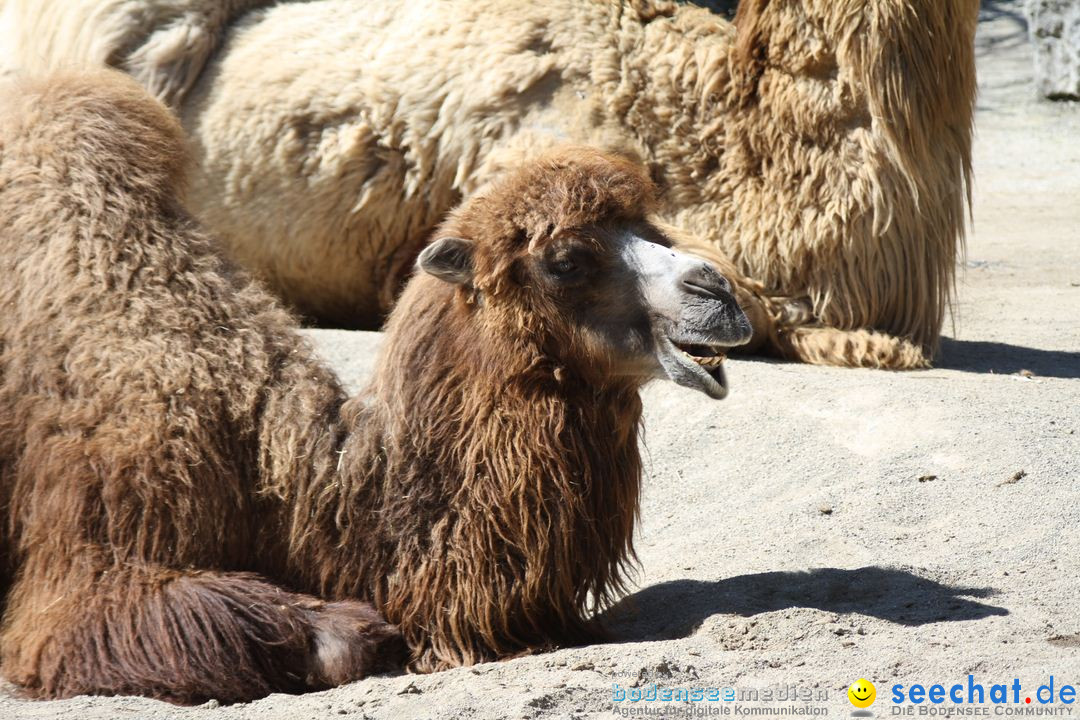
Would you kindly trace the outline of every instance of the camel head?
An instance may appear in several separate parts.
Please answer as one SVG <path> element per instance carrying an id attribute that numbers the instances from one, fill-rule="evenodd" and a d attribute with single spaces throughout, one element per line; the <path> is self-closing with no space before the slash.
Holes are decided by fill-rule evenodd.
<path id="1" fill-rule="evenodd" d="M 647 218 L 653 205 L 654 187 L 638 165 L 588 149 L 571 148 L 546 156 L 495 183 L 452 215 L 418 259 L 418 266 L 427 273 L 457 286 L 476 322 L 506 331 L 516 327 L 542 349 L 544 355 L 585 382 L 599 384 L 664 377 L 718 399 L 727 395 L 727 381 L 722 364 L 728 348 L 748 342 L 752 327 L 732 294 L 730 283 L 705 261 L 676 249 L 670 239 Z"/>

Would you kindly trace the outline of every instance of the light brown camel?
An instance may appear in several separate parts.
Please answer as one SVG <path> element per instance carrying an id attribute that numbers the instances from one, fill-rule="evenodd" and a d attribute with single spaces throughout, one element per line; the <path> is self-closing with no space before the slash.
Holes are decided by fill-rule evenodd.
<path id="1" fill-rule="evenodd" d="M 287 2 L 193 0 L 7 0 L 15 63 L 110 63 L 128 70 L 177 108 L 198 159 L 191 195 L 192 209 L 224 240 L 232 256 L 267 279 L 275 291 L 308 315 L 345 327 L 374 327 L 389 308 L 424 239 L 448 209 L 509 166 L 568 140 L 628 154 L 647 163 L 660 187 L 660 217 L 707 242 L 708 254 L 731 279 L 755 326 L 754 348 L 807 362 L 901 368 L 927 365 L 938 342 L 961 244 L 969 179 L 977 0 L 741 0 L 734 23 L 705 9 L 661 0 L 326 0 Z"/>

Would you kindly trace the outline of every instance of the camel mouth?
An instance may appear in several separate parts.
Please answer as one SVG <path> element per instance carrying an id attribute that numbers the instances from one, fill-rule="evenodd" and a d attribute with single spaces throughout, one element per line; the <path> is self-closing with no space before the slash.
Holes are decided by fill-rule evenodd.
<path id="1" fill-rule="evenodd" d="M 722 363 L 727 359 L 726 351 L 728 346 L 714 346 L 698 344 L 679 343 L 673 340 L 672 343 L 675 348 L 681 351 L 684 357 L 688 358 L 698 365 L 717 386 L 720 392 L 706 392 L 715 399 L 723 399 L 727 395 L 729 388 L 726 374 Z"/>
<path id="2" fill-rule="evenodd" d="M 696 344 L 685 344 L 673 340 L 671 343 L 685 355 L 699 364 L 706 368 L 719 366 L 726 358 L 726 346 L 712 346 Z"/>
<path id="3" fill-rule="evenodd" d="M 658 339 L 659 345 L 658 359 L 662 368 L 669 379 L 678 384 L 704 393 L 714 399 L 723 399 L 728 395 L 729 385 L 723 364 L 726 359 L 730 345 L 694 343 L 679 341 L 662 334 Z"/>

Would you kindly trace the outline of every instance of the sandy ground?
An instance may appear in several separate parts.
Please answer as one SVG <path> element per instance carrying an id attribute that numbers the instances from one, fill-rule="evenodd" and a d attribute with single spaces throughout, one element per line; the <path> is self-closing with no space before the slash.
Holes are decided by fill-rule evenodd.
<path id="1" fill-rule="evenodd" d="M 647 388 L 645 443 L 649 460 L 638 542 L 637 589 L 607 615 L 620 641 L 426 676 L 377 677 L 331 691 L 297 697 L 277 695 L 247 705 L 185 709 L 138 698 L 84 699 L 36 704 L 0 695 L 0 717 L 165 718 L 204 720 L 334 717 L 421 718 L 592 717 L 644 703 L 613 702 L 613 686 L 749 689 L 791 685 L 827 693 L 829 699 L 810 703 L 756 703 L 761 708 L 808 708 L 834 716 L 851 713 L 844 689 L 860 676 L 877 684 L 876 716 L 894 714 L 889 699 L 892 684 L 977 682 L 1022 684 L 1021 701 L 1053 675 L 1056 685 L 1080 685 L 1080 467 L 1080 107 L 1039 103 L 1031 99 L 1030 51 L 1013 3 L 987 3 L 979 34 L 980 94 L 977 127 L 974 227 L 961 277 L 955 321 L 936 370 L 897 374 L 733 360 L 733 396 L 719 404 L 666 383 Z M 366 378 L 380 341 L 377 334 L 313 331 L 312 336 L 346 381 L 355 386 Z M 1048 706 L 1080 716 L 1080 706 Z"/>

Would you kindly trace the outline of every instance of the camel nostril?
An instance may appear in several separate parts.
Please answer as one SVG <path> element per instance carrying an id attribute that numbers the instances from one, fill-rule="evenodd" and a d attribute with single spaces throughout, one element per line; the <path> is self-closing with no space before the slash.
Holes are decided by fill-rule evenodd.
<path id="1" fill-rule="evenodd" d="M 690 294 L 705 296 L 715 299 L 721 299 L 719 293 L 722 289 L 715 287 L 710 288 L 689 280 L 683 280 L 682 285 L 684 291 Z"/>
<path id="2" fill-rule="evenodd" d="M 731 291 L 731 286 L 728 280 L 708 264 L 702 263 L 685 274 L 681 280 L 681 284 L 686 291 L 695 294 L 704 295 L 718 299 L 729 299 Z"/>

